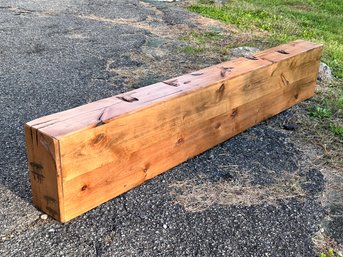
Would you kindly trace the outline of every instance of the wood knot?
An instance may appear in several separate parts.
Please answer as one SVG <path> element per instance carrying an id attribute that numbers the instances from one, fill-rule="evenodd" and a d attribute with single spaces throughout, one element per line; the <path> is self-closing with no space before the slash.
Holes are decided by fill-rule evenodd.
<path id="1" fill-rule="evenodd" d="M 233 109 L 232 114 L 231 112 L 231 117 L 233 117 L 233 118 L 237 116 L 238 112 L 238 110 L 237 109 Z"/>
<path id="2" fill-rule="evenodd" d="M 30 165 L 34 171 L 42 170 L 43 168 L 44 167 L 40 164 L 35 162 L 30 162 Z"/>
<path id="3" fill-rule="evenodd" d="M 97 135 L 94 140 L 93 143 L 93 144 L 97 144 L 101 142 L 105 137 L 105 135 L 106 134 L 102 133 L 98 135 Z"/>
<path id="4" fill-rule="evenodd" d="M 184 143 L 184 139 L 185 138 L 181 137 L 177 140 L 177 144 L 179 145 Z"/>
<path id="5" fill-rule="evenodd" d="M 150 163 L 147 163 L 144 168 L 143 171 L 145 173 L 147 173 L 150 167 Z"/>

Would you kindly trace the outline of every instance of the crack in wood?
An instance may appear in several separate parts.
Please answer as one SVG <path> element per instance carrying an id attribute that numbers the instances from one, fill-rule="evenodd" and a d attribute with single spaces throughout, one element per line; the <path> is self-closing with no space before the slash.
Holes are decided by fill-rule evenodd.
<path id="1" fill-rule="evenodd" d="M 222 67 L 220 68 L 221 70 L 220 75 L 222 76 L 220 77 L 225 77 L 225 76 L 227 72 L 231 72 L 234 68 L 235 67 Z"/>
<path id="2" fill-rule="evenodd" d="M 259 59 L 255 56 L 253 55 L 249 55 L 244 57 L 247 59 L 252 60 L 257 60 Z"/>
<path id="3" fill-rule="evenodd" d="M 55 158 L 54 153 L 50 148 L 48 144 L 44 138 L 45 137 L 41 137 L 39 141 L 40 141 L 41 145 L 46 149 L 49 155 L 52 159 L 53 160 L 55 161 Z"/>
<path id="4" fill-rule="evenodd" d="M 163 83 L 167 84 L 168 85 L 176 87 L 180 86 L 177 79 L 173 79 L 175 80 L 164 81 Z"/>
<path id="5" fill-rule="evenodd" d="M 282 50 L 277 50 L 278 53 L 284 54 L 288 54 L 290 53 L 286 51 L 281 49 Z"/>
<path id="6" fill-rule="evenodd" d="M 105 107 L 98 118 L 98 122 L 96 123 L 96 127 L 106 124 L 102 119 L 104 114 L 108 107 L 106 107 L 106 109 Z"/>
<path id="7" fill-rule="evenodd" d="M 200 76 L 204 74 L 205 73 L 191 73 L 192 76 Z"/>
<path id="8" fill-rule="evenodd" d="M 36 145 L 38 146 L 39 140 L 38 141 L 38 136 L 39 134 L 37 129 L 35 129 L 35 133 L 36 139 L 35 137 L 36 141 Z"/>
<path id="9" fill-rule="evenodd" d="M 118 96 L 117 98 L 123 101 L 131 103 L 136 101 L 140 101 L 139 100 L 138 98 L 126 95 L 122 95 L 124 96 Z"/>
<path id="10" fill-rule="evenodd" d="M 281 77 L 282 81 L 284 85 L 285 86 L 289 86 L 290 84 L 290 83 L 287 79 L 283 73 L 282 72 Z"/>

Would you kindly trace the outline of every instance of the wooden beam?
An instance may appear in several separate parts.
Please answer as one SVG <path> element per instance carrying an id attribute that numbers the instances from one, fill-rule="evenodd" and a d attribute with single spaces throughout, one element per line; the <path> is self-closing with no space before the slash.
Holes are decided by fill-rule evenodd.
<path id="1" fill-rule="evenodd" d="M 26 137 L 34 205 L 61 222 L 67 221 L 115 197 L 222 142 L 256 124 L 314 95 L 314 93 L 322 49 L 322 45 L 301 41 L 297 41 L 263 51 L 250 58 L 240 58 L 172 79 L 65 111 L 37 119 L 26 124 Z"/>

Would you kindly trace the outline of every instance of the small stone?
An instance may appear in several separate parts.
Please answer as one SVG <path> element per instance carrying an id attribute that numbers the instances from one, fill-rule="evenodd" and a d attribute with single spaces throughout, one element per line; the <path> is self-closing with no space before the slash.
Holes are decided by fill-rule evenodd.
<path id="1" fill-rule="evenodd" d="M 331 82 L 333 80 L 333 76 L 331 70 L 331 68 L 326 64 L 322 62 L 321 61 L 318 76 L 318 78 L 316 78 L 320 81 L 327 82 Z"/>
<path id="2" fill-rule="evenodd" d="M 283 127 L 286 131 L 287 130 L 293 131 L 297 129 L 297 126 L 293 124 L 284 124 Z"/>
<path id="3" fill-rule="evenodd" d="M 43 214 L 39 217 L 43 220 L 45 220 L 49 217 L 48 216 L 47 214 Z"/>
<path id="4" fill-rule="evenodd" d="M 163 228 L 166 229 L 167 229 L 167 225 L 165 224 L 163 224 Z"/>
<path id="5" fill-rule="evenodd" d="M 242 57 L 249 57 L 256 53 L 256 52 L 260 51 L 260 49 L 253 47 L 244 46 L 240 47 L 234 48 L 229 51 L 229 55 L 233 58 Z"/>
<path id="6" fill-rule="evenodd" d="M 49 232 L 52 233 L 56 231 L 54 229 L 50 229 Z"/>

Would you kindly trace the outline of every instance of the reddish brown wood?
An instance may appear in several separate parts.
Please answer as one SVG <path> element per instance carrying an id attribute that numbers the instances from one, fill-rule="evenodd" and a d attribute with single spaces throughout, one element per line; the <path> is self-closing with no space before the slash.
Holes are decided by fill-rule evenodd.
<path id="1" fill-rule="evenodd" d="M 322 47 L 321 45 L 303 41 L 297 41 L 260 52 L 251 58 L 240 58 L 213 66 L 188 74 L 62 112 L 37 119 L 28 123 L 25 127 L 34 202 L 36 206 L 62 222 L 67 221 L 128 190 L 190 158 L 218 144 L 254 125 L 310 97 L 314 94 Z"/>

